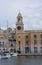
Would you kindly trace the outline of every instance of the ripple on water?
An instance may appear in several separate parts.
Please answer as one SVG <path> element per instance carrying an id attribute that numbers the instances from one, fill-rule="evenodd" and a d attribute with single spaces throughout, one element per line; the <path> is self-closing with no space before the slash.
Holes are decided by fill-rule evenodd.
<path id="1" fill-rule="evenodd" d="M 36 57 L 38 56 L 33 57 L 35 56 L 18 56 L 16 57 L 12 57 L 8 59 L 0 59 L 0 65 L 42 65 L 42 56 Z"/>

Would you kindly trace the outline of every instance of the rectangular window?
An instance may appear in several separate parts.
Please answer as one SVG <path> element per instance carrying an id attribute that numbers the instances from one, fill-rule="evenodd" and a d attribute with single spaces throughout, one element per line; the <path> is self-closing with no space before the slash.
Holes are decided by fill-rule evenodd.
<path id="1" fill-rule="evenodd" d="M 4 46 L 4 42 L 2 42 L 2 46 Z"/>
<path id="2" fill-rule="evenodd" d="M 37 47 L 34 47 L 34 53 L 37 53 Z"/>
<path id="3" fill-rule="evenodd" d="M 0 42 L 0 46 L 4 46 L 4 42 Z"/>
<path id="4" fill-rule="evenodd" d="M 26 40 L 26 45 L 28 45 L 28 40 Z"/>
<path id="5" fill-rule="evenodd" d="M 38 44 L 37 43 L 37 40 L 34 40 L 34 45 Z"/>
<path id="6" fill-rule="evenodd" d="M 20 36 L 17 37 L 20 38 Z"/>
<path id="7" fill-rule="evenodd" d="M 1 46 L 4 46 L 4 42 L 1 42 Z"/>
<path id="8" fill-rule="evenodd" d="M 25 53 L 29 53 L 30 52 L 30 48 L 29 47 L 25 47 Z"/>
<path id="9" fill-rule="evenodd" d="M 1 47 L 1 43 L 0 41 L 0 45 Z"/>
<path id="10" fill-rule="evenodd" d="M 42 34 L 41 33 L 40 38 L 42 38 Z"/>
<path id="11" fill-rule="evenodd" d="M 40 48 L 41 50 L 41 54 L 42 52 L 42 47 Z"/>
<path id="12" fill-rule="evenodd" d="M 41 43 L 42 45 L 42 40 L 40 41 Z"/>
<path id="13" fill-rule="evenodd" d="M 18 42 L 20 46 L 20 41 L 18 41 Z"/>
<path id="14" fill-rule="evenodd" d="M 20 41 L 18 41 L 19 45 L 19 52 L 20 50 Z"/>

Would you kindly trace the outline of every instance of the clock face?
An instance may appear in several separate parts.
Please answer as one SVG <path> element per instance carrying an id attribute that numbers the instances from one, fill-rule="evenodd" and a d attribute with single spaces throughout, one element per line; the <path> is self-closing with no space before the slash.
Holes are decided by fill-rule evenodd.
<path id="1" fill-rule="evenodd" d="M 21 30 L 21 26 L 18 26 L 17 29 L 20 30 Z"/>

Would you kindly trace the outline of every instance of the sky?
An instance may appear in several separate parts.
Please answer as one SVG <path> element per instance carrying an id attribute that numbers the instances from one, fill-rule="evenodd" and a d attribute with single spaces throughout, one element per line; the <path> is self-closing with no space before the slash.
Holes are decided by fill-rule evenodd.
<path id="1" fill-rule="evenodd" d="M 42 0 L 0 0 L 0 27 L 4 29 L 7 28 L 7 20 L 8 22 L 8 27 L 10 27 L 15 28 L 16 26 L 16 24 L 17 18 L 16 18 L 19 12 L 20 11 L 23 17 L 24 29 L 27 30 L 42 30 Z"/>

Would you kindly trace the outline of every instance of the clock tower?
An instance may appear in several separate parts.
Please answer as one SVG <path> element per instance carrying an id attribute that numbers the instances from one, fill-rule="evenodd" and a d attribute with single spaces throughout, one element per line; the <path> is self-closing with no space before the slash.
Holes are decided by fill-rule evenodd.
<path id="1" fill-rule="evenodd" d="M 20 54 L 22 50 L 23 40 L 23 30 L 24 32 L 23 25 L 24 25 L 22 20 L 23 18 L 20 12 L 19 12 L 17 17 L 16 28 L 16 49 Z"/>
<path id="2" fill-rule="evenodd" d="M 18 32 L 22 32 L 23 30 L 23 21 L 22 20 L 23 18 L 20 12 L 20 10 L 17 17 L 16 28 L 17 33 Z"/>

